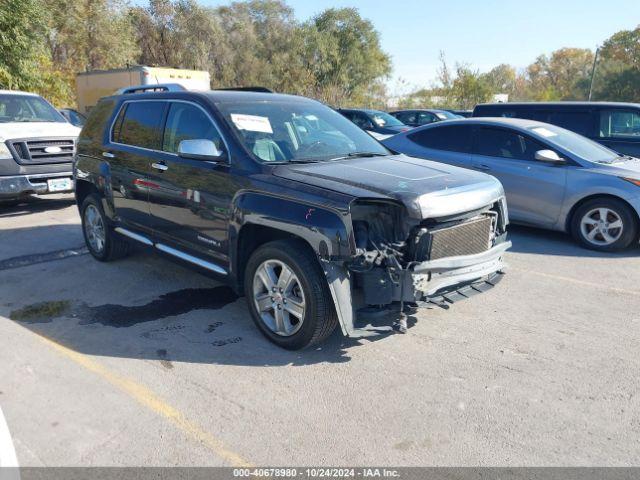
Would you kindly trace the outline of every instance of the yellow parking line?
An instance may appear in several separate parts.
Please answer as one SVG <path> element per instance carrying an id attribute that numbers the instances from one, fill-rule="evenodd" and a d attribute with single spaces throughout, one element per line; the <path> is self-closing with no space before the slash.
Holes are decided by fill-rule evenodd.
<path id="1" fill-rule="evenodd" d="M 640 296 L 640 291 L 607 286 L 598 283 L 590 282 L 568 277 L 545 273 L 513 267 L 510 267 L 510 270 L 514 270 L 520 272 L 568 282 L 580 285 L 588 286 L 602 290 L 606 290 L 618 293 L 637 296 Z"/>
<path id="2" fill-rule="evenodd" d="M 155 413 L 165 418 L 185 433 L 203 444 L 217 455 L 233 466 L 242 467 L 251 466 L 248 462 L 239 455 L 229 449 L 218 439 L 189 420 L 178 410 L 165 402 L 148 388 L 111 371 L 88 356 L 68 348 L 53 340 L 38 334 L 40 339 L 66 357 L 84 368 L 98 375 Z"/>

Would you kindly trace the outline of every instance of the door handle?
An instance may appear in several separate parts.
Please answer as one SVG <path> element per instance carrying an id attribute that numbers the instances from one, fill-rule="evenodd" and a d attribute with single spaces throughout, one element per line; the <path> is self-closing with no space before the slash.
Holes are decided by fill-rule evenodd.
<path id="1" fill-rule="evenodd" d="M 103 151 L 105 152 L 102 152 L 102 156 L 106 158 L 115 158 L 115 155 L 112 153 L 107 151 Z"/>
<path id="2" fill-rule="evenodd" d="M 166 165 L 162 163 L 155 162 L 151 164 L 152 168 L 156 169 L 160 171 L 164 171 L 168 170 L 169 167 Z"/>
<path id="3" fill-rule="evenodd" d="M 486 171 L 490 171 L 491 169 L 492 168 L 487 165 L 483 164 L 478 164 L 474 165 L 474 167 L 479 170 Z"/>

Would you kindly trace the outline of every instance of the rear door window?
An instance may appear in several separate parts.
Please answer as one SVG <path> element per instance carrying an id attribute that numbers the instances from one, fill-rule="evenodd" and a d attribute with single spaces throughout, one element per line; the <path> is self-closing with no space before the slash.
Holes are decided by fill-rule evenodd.
<path id="1" fill-rule="evenodd" d="M 408 139 L 424 147 L 439 150 L 467 153 L 471 152 L 472 127 L 469 125 L 454 125 L 437 128 L 428 128 L 408 135 Z"/>
<path id="2" fill-rule="evenodd" d="M 162 136 L 162 124 L 166 103 L 165 101 L 133 101 L 126 104 L 120 123 L 116 120 L 114 127 L 114 141 L 123 144 L 150 149 L 159 150 Z"/>
<path id="3" fill-rule="evenodd" d="M 633 110 L 604 110 L 600 112 L 599 127 L 599 137 L 603 138 L 636 139 L 640 140 L 640 113 Z"/>
<path id="4" fill-rule="evenodd" d="M 592 136 L 592 114 L 588 111 L 559 111 L 552 114 L 548 122 L 585 136 Z"/>
<path id="5" fill-rule="evenodd" d="M 485 127 L 480 127 L 477 132 L 475 153 L 479 155 L 509 159 L 534 161 L 536 152 L 540 150 L 550 149 L 550 147 L 543 144 L 515 131 L 510 130 Z"/>

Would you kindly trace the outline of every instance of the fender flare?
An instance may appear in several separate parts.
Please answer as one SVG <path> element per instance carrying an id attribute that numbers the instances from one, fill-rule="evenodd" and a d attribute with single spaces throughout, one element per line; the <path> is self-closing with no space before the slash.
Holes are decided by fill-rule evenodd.
<path id="1" fill-rule="evenodd" d="M 232 265 L 237 265 L 238 255 L 238 239 L 241 228 L 246 225 L 260 225 L 283 231 L 300 238 L 308 244 L 316 254 L 321 267 L 324 272 L 343 334 L 347 336 L 355 336 L 355 314 L 351 292 L 351 280 L 349 271 L 343 263 L 355 253 L 355 244 L 349 214 L 343 214 L 325 207 L 282 197 L 253 192 L 246 192 L 237 196 L 234 203 L 229 235 L 232 260 Z"/>

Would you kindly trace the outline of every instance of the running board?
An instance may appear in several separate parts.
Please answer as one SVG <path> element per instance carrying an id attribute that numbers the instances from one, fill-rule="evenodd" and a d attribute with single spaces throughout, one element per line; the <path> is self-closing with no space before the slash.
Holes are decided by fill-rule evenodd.
<path id="1" fill-rule="evenodd" d="M 173 248 L 159 243 L 154 244 L 149 238 L 121 227 L 116 227 L 114 230 L 118 233 L 148 246 L 153 246 L 157 249 L 163 252 L 185 261 L 193 264 L 221 275 L 227 275 L 227 271 L 215 264 Z"/>
<path id="2" fill-rule="evenodd" d="M 176 257 L 180 259 L 214 272 L 221 275 L 227 275 L 227 272 L 221 267 L 217 265 L 199 258 L 175 249 L 159 243 L 155 244 L 155 246 L 158 250 Z"/>
<path id="3" fill-rule="evenodd" d="M 115 231 L 125 236 L 144 244 L 149 246 L 153 246 L 153 242 L 145 236 L 138 234 L 126 229 L 121 227 L 115 227 Z"/>

